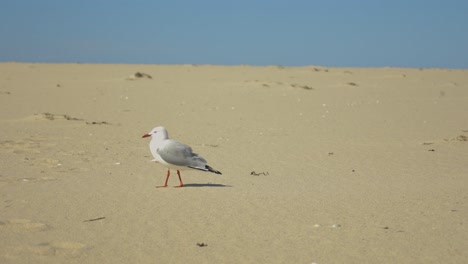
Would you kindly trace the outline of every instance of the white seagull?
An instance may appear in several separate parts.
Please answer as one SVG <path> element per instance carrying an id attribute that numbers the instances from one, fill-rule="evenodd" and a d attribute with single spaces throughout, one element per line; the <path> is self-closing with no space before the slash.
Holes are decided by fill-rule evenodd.
<path id="1" fill-rule="evenodd" d="M 221 175 L 222 173 L 207 165 L 207 162 L 204 158 L 197 154 L 192 152 L 192 148 L 185 144 L 169 139 L 167 130 L 162 125 L 154 128 L 148 133 L 142 136 L 141 138 L 152 137 L 150 144 L 149 143 L 150 150 L 154 158 L 155 159 L 151 160 L 162 164 L 168 168 L 166 180 L 164 185 L 155 187 L 167 187 L 168 180 L 170 175 L 170 169 L 176 169 L 180 183 L 178 187 L 182 187 L 183 185 L 179 170 L 194 169 L 215 173 Z"/>

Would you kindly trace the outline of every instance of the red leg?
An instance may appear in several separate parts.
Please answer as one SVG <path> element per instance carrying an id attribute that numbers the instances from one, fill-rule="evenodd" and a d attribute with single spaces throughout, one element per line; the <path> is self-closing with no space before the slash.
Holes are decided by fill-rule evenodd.
<path id="1" fill-rule="evenodd" d="M 168 180 L 170 176 L 170 171 L 168 168 L 167 174 L 166 181 L 165 179 L 165 184 L 161 186 L 156 186 L 156 188 L 167 187 Z"/>
<path id="2" fill-rule="evenodd" d="M 183 187 L 183 183 L 181 177 L 180 172 L 181 171 L 177 170 L 178 178 L 179 176 L 180 185 L 178 186 L 174 186 L 177 187 Z"/>

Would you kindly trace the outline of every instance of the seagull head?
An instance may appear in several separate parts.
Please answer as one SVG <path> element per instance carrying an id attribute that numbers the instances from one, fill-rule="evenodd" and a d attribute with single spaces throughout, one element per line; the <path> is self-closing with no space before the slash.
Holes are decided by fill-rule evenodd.
<path id="1" fill-rule="evenodd" d="M 143 135 L 142 138 L 150 137 L 162 139 L 166 139 L 168 138 L 168 134 L 166 129 L 164 127 L 160 126 L 154 128 L 148 133 Z"/>

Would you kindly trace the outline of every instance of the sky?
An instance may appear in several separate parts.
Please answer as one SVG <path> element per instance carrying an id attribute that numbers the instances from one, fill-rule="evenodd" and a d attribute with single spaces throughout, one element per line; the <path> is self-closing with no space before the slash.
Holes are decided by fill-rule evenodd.
<path id="1" fill-rule="evenodd" d="M 313 0 L 240 0 L 234 1 L 212 0 L 167 0 L 163 1 L 155 0 L 2 0 L 0 7 L 0 62 L 93 63 L 170 64 L 267 65 L 298 66 L 313 65 L 335 67 L 400 67 L 423 68 L 468 68 L 468 0 L 462 0 L 323 0 L 319 1 Z"/>

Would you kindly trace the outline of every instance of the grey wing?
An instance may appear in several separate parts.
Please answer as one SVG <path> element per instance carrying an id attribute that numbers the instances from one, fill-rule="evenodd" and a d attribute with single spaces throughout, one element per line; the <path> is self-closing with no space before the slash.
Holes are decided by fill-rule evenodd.
<path id="1" fill-rule="evenodd" d="M 175 141 L 171 140 L 166 144 L 157 150 L 158 153 L 165 162 L 179 166 L 195 167 L 204 168 L 207 162 L 204 158 L 195 153 L 193 153 L 191 147 L 182 143 Z"/>

